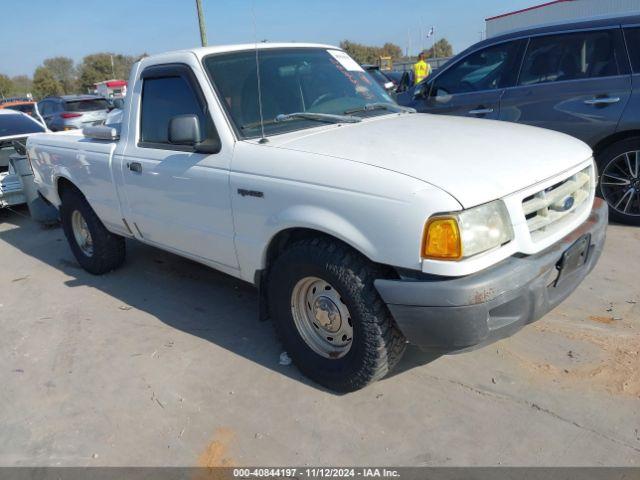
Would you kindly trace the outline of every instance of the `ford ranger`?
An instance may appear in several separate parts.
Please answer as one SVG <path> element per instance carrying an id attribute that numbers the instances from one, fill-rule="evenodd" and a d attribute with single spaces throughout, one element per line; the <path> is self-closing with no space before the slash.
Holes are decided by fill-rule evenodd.
<path id="1" fill-rule="evenodd" d="M 544 315 L 568 296 L 596 264 L 603 248 L 608 209 L 595 195 L 596 173 L 591 151 L 584 143 L 563 134 L 527 126 L 490 121 L 419 114 L 395 104 L 388 95 L 347 53 L 329 45 L 267 44 L 199 48 L 150 56 L 133 65 L 121 124 L 60 133 L 44 133 L 29 137 L 28 152 L 40 194 L 59 210 L 65 235 L 79 264 L 92 274 L 105 274 L 123 263 L 127 238 L 168 250 L 254 284 L 259 289 L 260 317 L 272 319 L 281 342 L 299 369 L 310 378 L 335 391 L 353 391 L 385 376 L 401 358 L 407 343 L 447 353 L 474 348 L 511 334 Z"/>

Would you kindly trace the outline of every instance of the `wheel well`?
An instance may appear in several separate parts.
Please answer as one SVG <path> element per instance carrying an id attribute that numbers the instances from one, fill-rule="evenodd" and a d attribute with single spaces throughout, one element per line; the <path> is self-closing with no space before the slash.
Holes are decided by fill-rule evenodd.
<path id="1" fill-rule="evenodd" d="M 381 270 L 385 272 L 385 278 L 397 278 L 398 276 L 394 268 L 386 265 L 377 264 L 352 246 L 332 235 L 317 230 L 305 228 L 291 228 L 280 232 L 272 238 L 267 249 L 264 270 L 256 273 L 267 272 L 274 260 L 292 244 L 306 239 L 317 238 L 326 239 L 344 246 L 379 266 Z"/>
<path id="2" fill-rule="evenodd" d="M 604 150 L 614 144 L 620 141 L 626 140 L 632 138 L 640 138 L 640 130 L 630 130 L 626 131 L 618 132 L 602 140 L 594 146 L 593 150 L 595 155 L 600 154 Z"/>
<path id="3" fill-rule="evenodd" d="M 73 190 L 82 193 L 76 186 L 75 184 L 66 178 L 60 177 L 57 182 L 57 192 L 60 199 L 61 199 L 65 191 Z"/>

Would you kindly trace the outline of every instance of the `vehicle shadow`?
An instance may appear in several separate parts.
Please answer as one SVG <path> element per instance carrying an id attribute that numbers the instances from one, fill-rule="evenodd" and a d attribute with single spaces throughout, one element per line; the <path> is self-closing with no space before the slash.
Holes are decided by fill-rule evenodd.
<path id="1" fill-rule="evenodd" d="M 134 308 L 145 312 L 162 322 L 181 331 L 197 336 L 258 364 L 320 390 L 326 390 L 302 376 L 295 367 L 279 365 L 279 359 L 282 349 L 270 322 L 259 322 L 258 317 L 258 293 L 253 286 L 207 267 L 167 252 L 133 241 L 127 241 L 127 261 L 119 270 L 100 276 L 94 276 L 84 271 L 73 257 L 61 228 L 44 228 L 29 218 L 27 209 L 19 209 L 13 212 L 3 213 L 0 222 L 11 226 L 0 231 L 0 240 L 28 255 L 63 272 L 69 279 L 64 282 L 70 287 L 90 286 L 107 294 L 122 303 L 121 309 Z M 438 357 L 409 347 L 407 354 L 392 374 L 393 376 L 432 361 Z"/>

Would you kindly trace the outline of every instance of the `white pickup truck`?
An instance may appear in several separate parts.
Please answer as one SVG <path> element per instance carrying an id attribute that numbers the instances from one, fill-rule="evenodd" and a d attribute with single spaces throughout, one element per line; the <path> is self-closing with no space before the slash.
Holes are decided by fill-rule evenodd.
<path id="1" fill-rule="evenodd" d="M 356 390 L 386 375 L 400 359 L 407 343 L 447 352 L 476 347 L 512 333 L 545 314 L 569 295 L 594 266 L 602 251 L 607 220 L 606 205 L 594 197 L 596 174 L 590 149 L 581 142 L 556 132 L 499 122 L 418 114 L 400 107 L 344 52 L 332 46 L 304 44 L 262 44 L 204 48 L 149 56 L 133 66 L 121 125 L 29 137 L 28 152 L 41 196 L 59 209 L 64 230 L 77 261 L 90 273 L 103 274 L 116 268 L 125 260 L 125 238 L 131 238 L 189 258 L 256 285 L 260 291 L 260 316 L 272 319 L 284 347 L 301 371 L 321 384 L 338 391 Z"/>

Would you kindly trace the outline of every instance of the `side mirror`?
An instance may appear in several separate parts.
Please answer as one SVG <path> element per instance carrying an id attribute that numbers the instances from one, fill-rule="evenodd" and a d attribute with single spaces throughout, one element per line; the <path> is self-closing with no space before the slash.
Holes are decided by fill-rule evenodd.
<path id="1" fill-rule="evenodd" d="M 435 91 L 433 97 L 435 102 L 441 104 L 448 104 L 452 99 L 452 95 L 447 91 L 443 89 L 435 87 Z"/>
<path id="2" fill-rule="evenodd" d="M 171 144 L 194 146 L 202 141 L 199 120 L 197 116 L 193 114 L 174 116 L 169 123 L 168 139 Z"/>
<path id="3" fill-rule="evenodd" d="M 192 146 L 197 153 L 210 154 L 215 154 L 220 152 L 221 148 L 221 143 L 218 137 L 203 140 L 200 129 L 200 123 L 197 115 L 190 114 L 176 116 L 172 118 L 169 123 L 169 127 L 168 138 L 170 143 L 180 145 Z"/>

